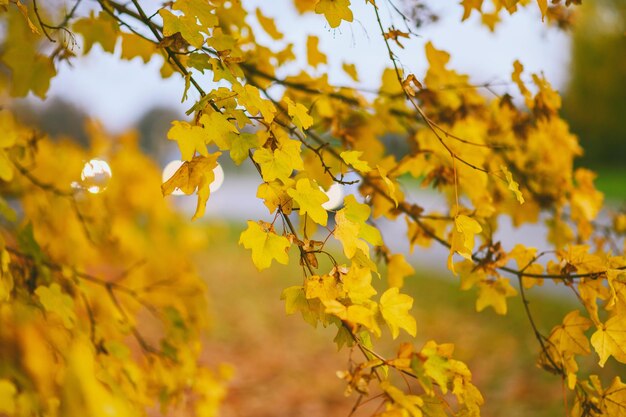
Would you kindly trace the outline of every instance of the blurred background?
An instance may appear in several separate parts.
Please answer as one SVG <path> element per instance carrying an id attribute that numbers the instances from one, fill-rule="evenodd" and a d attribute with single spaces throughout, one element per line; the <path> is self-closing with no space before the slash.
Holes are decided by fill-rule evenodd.
<path id="1" fill-rule="evenodd" d="M 300 281 L 299 267 L 274 267 L 271 272 L 260 274 L 253 267 L 247 252 L 235 243 L 246 219 L 268 218 L 267 210 L 255 197 L 258 180 L 251 168 L 236 168 L 225 157 L 220 161 L 225 172 L 223 187 L 212 194 L 201 226 L 213 235 L 215 246 L 198 261 L 210 287 L 214 325 L 204 360 L 214 363 L 229 361 L 238 369 L 222 415 L 227 416 L 347 416 L 355 398 L 343 398 L 343 383 L 333 374 L 347 365 L 348 351 L 336 355 L 331 332 L 320 329 L 314 332 L 298 317 L 286 317 L 279 297 L 282 289 Z M 451 67 L 470 74 L 473 83 L 491 83 L 496 91 L 519 97 L 515 88 L 509 83 L 513 60 L 519 59 L 529 72 L 543 72 L 563 96 L 563 113 L 586 151 L 577 164 L 598 171 L 597 187 L 605 193 L 610 206 L 618 207 L 626 202 L 626 3 L 622 0 L 585 1 L 566 29 L 543 26 L 537 8 L 530 7 L 511 17 L 506 16 L 492 33 L 474 16 L 460 26 L 462 8 L 453 2 L 407 0 L 403 4 L 421 37 L 407 44 L 399 54 L 402 63 L 419 77 L 425 70 L 423 47 L 428 40 L 451 53 Z M 510 316 L 500 317 L 489 311 L 474 313 L 475 293 L 461 293 L 445 268 L 446 251 L 424 251 L 411 257 L 417 274 L 407 281 L 407 292 L 415 297 L 415 313 L 418 319 L 418 345 L 429 339 L 457 344 L 456 356 L 469 364 L 487 401 L 484 415 L 533 416 L 563 415 L 563 391 L 558 380 L 533 365 L 538 348 L 518 299 L 510 303 Z M 185 82 L 176 76 L 163 80 L 159 72 L 161 62 L 122 61 L 95 46 L 89 56 L 61 64 L 45 103 L 31 96 L 14 104 L 20 118 L 57 137 L 70 137 L 87 147 L 89 141 L 84 127 L 86 118 L 98 119 L 112 132 L 137 129 L 142 147 L 162 167 L 179 156 L 176 144 L 165 137 L 172 120 L 181 119 L 192 101 L 180 103 Z M 282 43 L 293 42 L 296 53 L 305 51 L 306 33 L 320 36 L 320 49 L 328 54 L 329 62 L 314 73 L 328 73 L 331 83 L 355 85 L 341 70 L 342 62 L 355 63 L 360 76 L 359 86 L 375 89 L 388 62 L 372 16 L 361 2 L 354 1 L 356 22 L 333 30 L 324 25 L 323 17 L 312 15 L 298 16 L 290 1 L 243 1 L 250 10 L 258 6 L 287 34 Z M 547 333 L 572 305 L 560 294 L 531 291 L 530 296 L 542 330 Z M 507 243 L 520 241 L 540 247 L 544 232 L 540 226 L 519 231 L 503 226 Z M 169 197 L 189 218 L 195 206 L 195 197 Z M 427 206 L 441 204 L 426 190 L 412 190 Z M 389 239 L 404 232 L 396 226 L 383 224 L 383 234 Z M 377 401 L 363 408 L 363 416 L 377 408 Z M 306 67 L 297 62 L 285 72 Z M 270 39 L 259 36 L 259 41 L 271 46 Z M 242 288 L 249 297 L 240 298 Z"/>

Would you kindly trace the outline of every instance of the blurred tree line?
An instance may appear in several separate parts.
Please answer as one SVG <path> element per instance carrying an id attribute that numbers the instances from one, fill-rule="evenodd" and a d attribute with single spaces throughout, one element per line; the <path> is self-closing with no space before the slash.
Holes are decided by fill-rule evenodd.
<path id="1" fill-rule="evenodd" d="M 579 164 L 602 170 L 626 167 L 626 0 L 594 0 L 585 2 L 574 27 L 573 36 L 569 83 L 563 95 L 564 114 L 574 132 L 579 135 L 585 154 Z"/>

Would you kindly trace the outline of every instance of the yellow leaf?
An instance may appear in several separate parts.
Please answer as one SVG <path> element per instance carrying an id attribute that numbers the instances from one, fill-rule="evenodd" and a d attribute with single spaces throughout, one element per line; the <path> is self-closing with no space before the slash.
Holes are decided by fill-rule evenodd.
<path id="1" fill-rule="evenodd" d="M 602 393 L 601 402 L 601 407 L 603 411 L 603 415 L 609 416 L 622 417 L 626 416 L 626 385 L 622 382 L 620 377 L 615 377 L 609 387 Z"/>
<path id="2" fill-rule="evenodd" d="M 191 45 L 197 48 L 201 48 L 204 43 L 204 38 L 200 31 L 201 27 L 198 23 L 195 16 L 190 17 L 184 16 L 177 16 L 165 9 L 160 9 L 159 14 L 163 20 L 163 33 L 165 37 L 169 37 L 178 33 Z"/>
<path id="3" fill-rule="evenodd" d="M 194 220 L 204 215 L 206 203 L 210 195 L 210 185 L 214 180 L 214 170 L 217 165 L 217 160 L 221 153 L 217 152 L 214 154 L 209 154 L 206 156 L 196 156 L 190 161 L 185 161 L 174 174 L 171 178 L 166 181 L 161 187 L 163 195 L 166 196 L 172 193 L 177 189 L 179 189 L 186 194 L 191 194 L 197 190 L 198 199 L 196 209 L 193 218 Z"/>
<path id="4" fill-rule="evenodd" d="M 14 175 L 13 170 L 13 165 L 11 161 L 6 153 L 4 149 L 0 149 L 0 178 L 4 181 L 8 182 L 12 180 Z"/>
<path id="5" fill-rule="evenodd" d="M 230 155 L 235 164 L 240 165 L 249 155 L 249 151 L 262 145 L 261 141 L 264 141 L 265 138 L 260 137 L 259 132 L 255 133 L 242 133 L 239 134 L 230 133 L 229 137 L 230 139 Z"/>
<path id="6" fill-rule="evenodd" d="M 294 124 L 301 130 L 305 130 L 309 128 L 313 123 L 313 118 L 309 115 L 306 107 L 300 103 L 294 103 L 290 98 L 286 97 L 284 99 L 288 106 L 288 113 L 291 117 Z"/>
<path id="7" fill-rule="evenodd" d="M 357 82 L 359 81 L 358 74 L 356 68 L 357 67 L 353 64 L 345 63 L 345 61 L 342 65 L 344 72 L 351 77 L 353 81 Z"/>
<path id="8" fill-rule="evenodd" d="M 599 364 L 602 368 L 609 356 L 613 356 L 618 362 L 626 363 L 626 315 L 622 314 L 611 318 L 605 323 L 598 326 L 597 330 L 591 337 L 591 343 L 600 357 Z"/>
<path id="9" fill-rule="evenodd" d="M 261 169 L 263 180 L 269 182 L 279 179 L 284 182 L 289 180 L 289 178 L 293 170 L 292 161 L 286 153 L 281 151 L 278 149 L 274 151 L 266 148 L 256 149 L 253 155 L 253 160 L 258 163 Z"/>
<path id="10" fill-rule="evenodd" d="M 359 159 L 363 153 L 362 151 L 343 151 L 340 155 L 342 159 L 346 164 L 350 165 L 357 170 L 364 173 L 371 171 L 371 169 L 367 162 Z"/>
<path id="11" fill-rule="evenodd" d="M 74 30 L 82 35 L 84 44 L 84 49 L 83 53 L 88 54 L 94 44 L 99 43 L 104 51 L 111 53 L 114 51 L 119 31 L 117 23 L 112 17 L 102 10 L 96 17 L 92 11 L 89 17 L 81 19 L 75 22 L 73 26 Z"/>
<path id="12" fill-rule="evenodd" d="M 202 115 L 199 122 L 202 123 L 208 142 L 212 141 L 222 150 L 228 149 L 227 139 L 230 133 L 238 133 L 238 129 L 222 114 L 218 112 L 210 112 Z"/>
<path id="13" fill-rule="evenodd" d="M 148 63 L 152 57 L 157 51 L 155 44 L 133 33 L 121 33 L 122 45 L 121 57 L 124 59 L 131 60 L 136 57 L 140 57 L 144 63 Z"/>
<path id="14" fill-rule="evenodd" d="M 455 252 L 467 259 L 471 259 L 473 247 L 474 247 L 475 234 L 480 233 L 483 229 L 476 220 L 465 215 L 459 215 L 455 217 L 454 224 L 452 231 L 451 245 L 448 260 L 448 267 L 452 272 L 456 274 L 453 263 L 453 256 Z"/>
<path id="15" fill-rule="evenodd" d="M 283 38 L 283 34 L 277 30 L 274 20 L 271 18 L 264 16 L 258 7 L 256 10 L 256 16 L 261 26 L 267 34 L 275 40 L 279 40 Z"/>
<path id="16" fill-rule="evenodd" d="M 314 11 L 315 7 L 316 4 L 318 0 L 294 0 L 294 4 L 300 14 L 311 11 Z"/>
<path id="17" fill-rule="evenodd" d="M 509 279 L 499 278 L 495 281 L 483 281 L 478 283 L 479 289 L 479 296 L 476 302 L 476 310 L 479 312 L 488 306 L 491 306 L 497 314 L 504 315 L 507 313 L 507 307 L 506 298 L 514 296 L 518 293 L 510 284 Z"/>
<path id="18" fill-rule="evenodd" d="M 591 320 L 585 317 L 581 316 L 579 310 L 574 310 L 566 315 L 561 325 L 555 327 L 550 334 L 549 339 L 559 352 L 582 355 L 590 354 L 589 341 L 584 333 L 592 324 Z"/>
<path id="19" fill-rule="evenodd" d="M 388 193 L 387 193 L 389 197 L 391 197 L 394 202 L 396 209 L 398 206 L 398 202 L 396 196 L 396 187 L 394 183 L 387 175 L 387 170 L 381 166 L 377 165 L 377 169 L 387 188 Z"/>
<path id="20" fill-rule="evenodd" d="M 6 379 L 0 379 L 0 413 L 10 415 L 14 415 L 16 408 L 15 398 L 17 393 L 17 390 L 15 386 L 10 380 Z"/>
<path id="21" fill-rule="evenodd" d="M 472 10 L 476 10 L 480 13 L 481 11 L 483 0 L 462 0 L 461 5 L 462 5 L 464 9 L 464 13 L 462 19 L 462 21 L 466 20 L 471 14 Z"/>
<path id="22" fill-rule="evenodd" d="M 327 59 L 326 55 L 320 52 L 318 48 L 319 42 L 319 38 L 316 36 L 308 36 L 307 41 L 307 59 L 310 66 L 315 67 L 321 64 L 327 64 Z"/>
<path id="23" fill-rule="evenodd" d="M 359 304 L 366 302 L 374 295 L 377 293 L 371 284 L 372 278 L 371 270 L 367 268 L 362 268 L 354 264 L 353 264 L 347 274 L 343 278 L 343 288 L 352 302 Z"/>
<path id="24" fill-rule="evenodd" d="M 10 12 L 7 33 L 3 42 L 2 61 L 11 71 L 11 80 L 9 84 L 12 96 L 26 96 L 30 90 L 41 99 L 45 98 L 51 80 L 56 74 L 53 59 L 39 53 L 40 38 L 29 29 L 24 19 Z"/>
<path id="25" fill-rule="evenodd" d="M 294 181 L 292 180 L 284 184 L 280 181 L 265 182 L 259 185 L 257 192 L 256 197 L 264 200 L 264 203 L 270 212 L 270 214 L 275 212 L 279 206 L 284 213 L 287 214 L 291 213 L 293 203 L 293 199 L 287 194 L 286 190 L 291 187 Z"/>
<path id="26" fill-rule="evenodd" d="M 518 243 L 508 255 L 508 256 L 516 261 L 518 270 L 524 270 L 525 273 L 540 274 L 543 272 L 543 265 L 534 262 L 537 253 L 537 249 L 532 247 L 527 247 Z M 530 288 L 535 285 L 543 285 L 543 279 L 539 278 L 526 277 L 522 277 L 522 282 L 525 288 Z"/>
<path id="27" fill-rule="evenodd" d="M 512 191 L 516 197 L 520 204 L 523 204 L 525 200 L 519 188 L 519 184 L 515 181 L 514 181 L 511 173 L 506 166 L 502 165 L 500 167 L 504 174 L 508 185 L 508 189 Z"/>
<path id="28" fill-rule="evenodd" d="M 252 221 L 247 221 L 248 227 L 241 235 L 239 241 L 246 249 L 251 249 L 253 262 L 257 269 L 262 270 L 270 267 L 273 259 L 282 264 L 287 264 L 289 260 L 287 250 L 289 249 L 290 243 L 287 238 L 276 234 L 270 224 L 263 222 L 256 223 Z"/>
<path id="29" fill-rule="evenodd" d="M 322 191 L 308 179 L 303 178 L 297 181 L 295 189 L 288 189 L 287 192 L 300 207 L 300 215 L 303 216 L 307 213 L 314 222 L 326 227 L 328 216 L 327 212 L 321 205 L 329 200 L 327 195 Z"/>
<path id="30" fill-rule="evenodd" d="M 404 278 L 411 275 L 415 273 L 414 268 L 406 261 L 405 257 L 401 254 L 393 254 L 388 263 L 388 283 L 390 287 L 395 287 L 402 288 L 404 283 Z"/>
<path id="31" fill-rule="evenodd" d="M 35 294 L 38 296 L 39 300 L 47 312 L 53 313 L 57 315 L 62 319 L 64 326 L 68 329 L 72 329 L 76 320 L 76 315 L 74 309 L 74 300 L 68 295 L 62 292 L 61 288 L 58 283 L 53 283 L 48 287 L 41 285 L 35 290 Z"/>
<path id="32" fill-rule="evenodd" d="M 306 299 L 318 298 L 321 300 L 331 300 L 343 297 L 345 293 L 343 290 L 341 282 L 334 276 L 328 275 L 317 276 L 319 275 L 314 275 L 307 278 L 304 284 Z"/>
<path id="33" fill-rule="evenodd" d="M 371 208 L 365 204 L 358 203 L 353 195 L 348 195 L 344 201 L 344 208 L 338 211 L 335 216 L 336 226 L 333 233 L 336 239 L 342 242 L 344 252 L 347 257 L 351 258 L 357 253 L 358 248 L 365 254 L 369 253 L 369 249 L 366 243 L 358 238 L 364 239 L 371 244 L 377 246 L 382 244 L 382 238 L 378 229 L 366 223 L 370 216 Z"/>
<path id="34" fill-rule="evenodd" d="M 331 28 L 335 28 L 339 26 L 342 20 L 349 22 L 353 22 L 353 15 L 350 6 L 350 0 L 320 0 L 315 7 L 315 12 L 318 14 L 324 14 Z"/>
<path id="35" fill-rule="evenodd" d="M 265 122 L 269 124 L 273 121 L 276 111 L 274 104 L 269 100 L 261 98 L 260 92 L 257 87 L 247 84 L 242 88 L 238 83 L 233 84 L 233 90 L 238 94 L 237 99 L 240 105 L 244 106 L 251 115 L 255 116 L 260 112 L 262 115 Z"/>
<path id="36" fill-rule="evenodd" d="M 548 6 L 548 1 L 546 0 L 537 0 L 538 5 L 541 12 L 542 17 L 542 21 L 544 21 L 546 14 L 547 16 Z"/>
<path id="37" fill-rule="evenodd" d="M 178 144 L 181 154 L 181 158 L 186 161 L 191 161 L 197 151 L 201 155 L 206 157 L 208 154 L 206 143 L 209 139 L 206 130 L 199 126 L 195 126 L 183 121 L 173 121 L 170 129 L 167 134 L 167 138 L 171 140 L 175 140 Z"/>
<path id="38" fill-rule="evenodd" d="M 410 315 L 409 311 L 412 307 L 413 303 L 413 298 L 405 294 L 399 294 L 399 290 L 396 286 L 388 289 L 381 297 L 380 302 L 380 310 L 383 317 L 387 323 L 391 331 L 393 339 L 398 337 L 400 328 L 404 329 L 412 336 L 416 336 L 416 323 L 415 318 Z"/>

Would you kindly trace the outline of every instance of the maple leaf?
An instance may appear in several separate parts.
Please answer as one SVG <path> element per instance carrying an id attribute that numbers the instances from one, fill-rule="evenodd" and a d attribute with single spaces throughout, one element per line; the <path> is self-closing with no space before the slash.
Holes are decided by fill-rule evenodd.
<path id="1" fill-rule="evenodd" d="M 463 18 L 462 16 L 462 21 L 464 21 L 470 17 L 472 10 L 476 10 L 479 12 L 481 12 L 483 0 L 462 0 L 461 3 L 464 9 Z"/>
<path id="2" fill-rule="evenodd" d="M 217 160 L 221 153 L 217 152 L 214 154 L 209 154 L 206 156 L 198 156 L 194 157 L 189 161 L 185 161 L 173 175 L 161 187 L 163 195 L 166 196 L 179 189 L 186 194 L 191 194 L 197 190 L 198 199 L 196 209 L 193 218 L 194 220 L 204 215 L 206 203 L 210 195 L 210 185 L 214 180 L 214 170 L 217 165 Z"/>
<path id="3" fill-rule="evenodd" d="M 16 405 L 16 399 L 17 389 L 13 383 L 10 380 L 2 378 L 4 379 L 0 379 L 0 413 L 5 413 L 8 415 L 12 415 L 15 413 Z"/>
<path id="4" fill-rule="evenodd" d="M 342 64 L 342 68 L 344 71 L 353 81 L 358 82 L 359 80 L 357 70 L 355 65 L 353 64 L 345 63 L 345 62 Z"/>
<path id="5" fill-rule="evenodd" d="M 342 242 L 344 252 L 347 257 L 351 258 L 360 250 L 364 253 L 369 253 L 369 249 L 366 243 L 358 238 L 364 239 L 371 244 L 377 246 L 382 244 L 382 237 L 379 230 L 365 222 L 370 218 L 371 208 L 365 204 L 358 203 L 353 195 L 348 195 L 344 201 L 344 208 L 338 211 L 335 216 L 336 227 L 333 233 L 336 239 Z"/>
<path id="6" fill-rule="evenodd" d="M 200 119 L 200 122 L 203 126 L 206 137 L 208 142 L 214 142 L 221 150 L 228 149 L 227 141 L 226 139 L 230 133 L 238 133 L 238 129 L 230 122 L 226 116 L 221 113 L 213 111 L 213 112 L 203 114 Z"/>
<path id="7" fill-rule="evenodd" d="M 353 15 L 350 6 L 350 0 L 319 0 L 315 7 L 315 12 L 318 14 L 324 14 L 331 28 L 335 28 L 339 26 L 342 20 L 349 22 L 353 22 Z"/>
<path id="8" fill-rule="evenodd" d="M 589 341 L 584 333 L 592 324 L 591 320 L 585 317 L 581 316 L 579 310 L 574 310 L 566 315 L 561 325 L 555 327 L 550 334 L 549 339 L 559 351 L 581 355 L 590 354 Z"/>
<path id="9" fill-rule="evenodd" d="M 61 291 L 61 287 L 56 283 L 52 283 L 49 287 L 45 286 L 39 286 L 35 291 L 35 292 L 46 311 L 56 314 L 62 319 L 64 326 L 68 329 L 72 329 L 77 319 L 74 310 L 74 300 L 68 295 Z"/>
<path id="10" fill-rule="evenodd" d="M 204 43 L 204 38 L 200 32 L 201 27 L 194 16 L 190 17 L 184 16 L 177 16 L 165 9 L 160 9 L 159 14 L 163 20 L 163 33 L 165 37 L 168 37 L 180 33 L 183 38 L 193 46 L 200 49 Z"/>
<path id="11" fill-rule="evenodd" d="M 360 267 L 355 264 L 353 264 L 346 275 L 342 278 L 343 288 L 351 301 L 355 303 L 364 303 L 377 293 L 371 284 L 372 278 L 372 274 L 370 269 Z"/>
<path id="12" fill-rule="evenodd" d="M 377 164 L 377 169 L 387 188 L 388 194 L 393 201 L 396 207 L 398 207 L 398 201 L 396 195 L 396 186 L 394 182 L 387 176 L 388 171 L 384 168 L 378 165 Z"/>
<path id="13" fill-rule="evenodd" d="M 626 417 L 626 385 L 622 382 L 620 376 L 614 378 L 610 386 L 602 393 L 601 402 L 601 406 L 606 416 L 622 417 Z"/>
<path id="14" fill-rule="evenodd" d="M 455 217 L 452 232 L 450 251 L 448 259 L 448 267 L 452 272 L 456 274 L 452 260 L 455 252 L 467 259 L 471 259 L 474 242 L 475 234 L 480 233 L 483 229 L 476 220 L 465 215 L 459 215 Z"/>
<path id="15" fill-rule="evenodd" d="M 380 299 L 380 310 L 383 317 L 387 323 L 391 331 L 393 340 L 398 337 L 400 328 L 406 330 L 410 335 L 415 336 L 417 328 L 415 318 L 410 315 L 409 311 L 413 305 L 413 298 L 405 294 L 400 294 L 398 287 L 393 287 L 384 292 Z"/>
<path id="16" fill-rule="evenodd" d="M 293 170 L 292 161 L 286 153 L 279 150 L 272 151 L 271 149 L 263 148 L 256 150 L 253 155 L 253 159 L 261 168 L 263 180 L 267 182 L 271 182 L 277 179 L 284 181 L 288 180 Z"/>
<path id="17" fill-rule="evenodd" d="M 369 164 L 365 161 L 359 159 L 363 153 L 362 151 L 345 151 L 340 153 L 340 157 L 346 164 L 350 165 L 357 170 L 364 173 L 371 171 Z"/>
<path id="18" fill-rule="evenodd" d="M 307 213 L 313 221 L 323 226 L 327 224 L 328 215 L 326 210 L 322 206 L 322 204 L 328 201 L 328 196 L 308 179 L 302 178 L 297 181 L 295 189 L 288 189 L 287 192 L 300 207 L 300 215 L 303 216 Z"/>
<path id="19" fill-rule="evenodd" d="M 283 34 L 277 30 L 274 20 L 271 18 L 264 16 L 258 7 L 256 10 L 256 16 L 261 26 L 264 30 L 271 38 L 275 40 L 279 40 L 283 38 Z"/>
<path id="20" fill-rule="evenodd" d="M 173 121 L 170 129 L 167 134 L 168 139 L 177 141 L 181 154 L 181 158 L 186 161 L 191 161 L 197 151 L 202 156 L 208 156 L 208 151 L 205 143 L 210 140 L 205 129 L 199 126 L 195 126 L 183 121 Z"/>
<path id="21" fill-rule="evenodd" d="M 313 123 L 313 118 L 310 116 L 306 107 L 300 103 L 294 103 L 290 98 L 286 97 L 284 99 L 288 106 L 288 113 L 291 117 L 294 124 L 302 131 L 308 129 Z"/>
<path id="22" fill-rule="evenodd" d="M 261 113 L 265 122 L 269 124 L 273 121 L 276 111 L 274 104 L 269 100 L 264 99 L 261 97 L 259 89 L 251 85 L 247 84 L 242 87 L 236 83 L 233 86 L 234 91 L 238 94 L 238 103 L 246 107 L 246 108 L 250 114 L 255 115 Z"/>
<path id="23" fill-rule="evenodd" d="M 319 51 L 318 44 L 319 46 L 319 37 L 311 35 L 307 37 L 307 60 L 310 66 L 314 67 L 314 68 L 321 64 L 327 64 L 327 59 L 326 55 Z"/>
<path id="24" fill-rule="evenodd" d="M 265 138 L 261 137 L 259 133 L 246 133 L 236 134 L 232 133 L 229 135 L 230 141 L 230 155 L 235 164 L 240 165 L 243 161 L 249 157 L 249 151 L 260 146 Z"/>
<path id="25" fill-rule="evenodd" d="M 395 254 L 390 257 L 387 267 L 388 281 L 390 287 L 396 287 L 400 288 L 403 287 L 404 282 L 404 278 L 411 275 L 415 273 L 414 269 L 405 259 L 404 255 L 400 254 Z"/>
<path id="26" fill-rule="evenodd" d="M 306 299 L 318 298 L 323 301 L 326 300 L 333 300 L 342 297 L 345 293 L 342 287 L 341 282 L 336 279 L 336 277 L 329 275 L 317 276 L 319 275 L 314 275 L 307 278 L 304 284 Z"/>
<path id="27" fill-rule="evenodd" d="M 106 12 L 102 11 L 96 16 L 92 11 L 89 17 L 81 19 L 75 22 L 73 26 L 74 30 L 82 35 L 84 43 L 84 53 L 87 54 L 96 43 L 100 44 L 103 50 L 110 53 L 114 51 L 117 38 L 119 32 L 117 22 L 110 16 Z"/>
<path id="28" fill-rule="evenodd" d="M 251 249 L 253 262 L 259 271 L 270 267 L 273 260 L 286 265 L 289 260 L 287 251 L 290 246 L 290 242 L 286 237 L 278 235 L 273 231 L 273 227 L 269 224 L 265 222 L 261 222 L 247 221 L 248 227 L 240 236 L 239 243 L 247 249 Z"/>
<path id="29" fill-rule="evenodd" d="M 507 313 L 507 307 L 506 298 L 514 296 L 518 293 L 510 284 L 509 279 L 499 278 L 494 281 L 482 281 L 477 284 L 480 288 L 479 292 L 479 296 L 476 302 L 476 310 L 479 312 L 488 306 L 491 306 L 497 314 L 504 315 Z"/>
<path id="30" fill-rule="evenodd" d="M 523 195 L 519 189 L 519 184 L 515 181 L 514 181 L 511 173 L 506 166 L 502 165 L 501 164 L 500 168 L 503 172 L 505 176 L 506 180 L 508 184 L 508 189 L 512 191 L 521 205 L 525 202 Z"/>
<path id="31" fill-rule="evenodd" d="M 626 315 L 622 314 L 613 317 L 604 323 L 599 324 L 596 331 L 591 337 L 591 343 L 599 356 L 599 364 L 602 368 L 610 355 L 620 362 L 626 363 Z"/>

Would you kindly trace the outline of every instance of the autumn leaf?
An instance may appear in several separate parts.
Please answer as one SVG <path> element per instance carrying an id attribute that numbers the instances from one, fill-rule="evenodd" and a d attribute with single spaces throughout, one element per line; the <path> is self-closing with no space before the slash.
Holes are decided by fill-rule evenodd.
<path id="1" fill-rule="evenodd" d="M 197 22 L 195 17 L 191 18 L 186 16 L 177 16 L 165 9 L 160 9 L 159 14 L 163 20 L 163 34 L 167 37 L 180 33 L 183 38 L 193 46 L 200 49 L 204 43 L 204 38 L 200 32 L 201 27 Z"/>
<path id="2" fill-rule="evenodd" d="M 319 0 L 315 8 L 315 12 L 318 14 L 324 14 L 331 28 L 335 28 L 339 26 L 342 20 L 349 22 L 353 22 L 353 15 L 350 6 L 350 0 Z"/>
<path id="3" fill-rule="evenodd" d="M 507 313 L 507 305 L 506 298 L 517 295 L 517 291 L 511 286 L 509 280 L 500 277 L 494 281 L 482 281 L 477 284 L 479 288 L 479 295 L 476 302 L 476 310 L 479 312 L 490 305 L 497 314 L 504 315 Z"/>
<path id="4" fill-rule="evenodd" d="M 390 287 L 395 287 L 402 288 L 404 284 L 404 278 L 412 275 L 416 272 L 414 269 L 406 260 L 403 254 L 395 254 L 390 257 L 387 267 L 388 281 Z"/>
<path id="5" fill-rule="evenodd" d="M 52 283 L 49 287 L 45 286 L 38 286 L 35 292 L 46 311 L 55 314 L 61 318 L 64 326 L 68 329 L 72 329 L 77 320 L 74 310 L 74 300 L 62 291 L 58 283 Z"/>
<path id="6" fill-rule="evenodd" d="M 278 235 L 273 231 L 273 227 L 269 223 L 248 221 L 248 228 L 240 235 L 239 243 L 247 249 L 252 249 L 252 261 L 259 271 L 270 267 L 273 259 L 282 264 L 287 264 L 289 260 L 287 251 L 290 246 L 290 242 L 286 237 Z"/>
<path id="7" fill-rule="evenodd" d="M 328 201 L 328 196 L 309 180 L 305 178 L 302 178 L 297 181 L 295 189 L 288 189 L 287 192 L 299 206 L 301 216 L 308 214 L 313 221 L 323 226 L 327 225 L 328 213 L 321 205 Z"/>
<path id="8" fill-rule="evenodd" d="M 338 281 L 336 277 L 329 275 L 317 276 L 319 275 L 314 275 L 307 278 L 304 284 L 306 299 L 318 298 L 321 300 L 333 300 L 341 297 L 345 294 L 340 281 Z"/>
<path id="9" fill-rule="evenodd" d="M 192 125 L 186 122 L 178 121 L 173 121 L 170 129 L 167 134 L 167 138 L 171 140 L 175 140 L 178 144 L 181 154 L 181 158 L 186 161 L 191 161 L 197 151 L 202 156 L 208 156 L 208 151 L 205 143 L 209 141 L 207 133 L 202 127 Z"/>
<path id="10" fill-rule="evenodd" d="M 511 173 L 506 166 L 502 165 L 501 164 L 500 168 L 504 174 L 508 185 L 508 189 L 512 191 L 521 205 L 525 202 L 523 195 L 519 189 L 519 184 L 515 181 L 514 181 Z"/>
<path id="11" fill-rule="evenodd" d="M 367 162 L 360 159 L 363 153 L 362 151 L 345 151 L 340 154 L 342 160 L 347 164 L 351 166 L 357 170 L 364 173 L 371 171 L 371 169 Z"/>
<path id="12" fill-rule="evenodd" d="M 453 262 L 453 255 L 455 252 L 467 259 L 471 259 L 474 243 L 475 235 L 481 232 L 482 228 L 476 220 L 465 215 L 459 215 L 455 217 L 452 232 L 450 251 L 448 258 L 448 267 L 452 272 L 456 274 Z"/>
<path id="13" fill-rule="evenodd" d="M 10 380 L 6 379 L 0 379 L 0 413 L 5 413 L 8 415 L 14 415 L 16 408 L 16 402 L 17 390 L 14 384 Z"/>
<path id="14" fill-rule="evenodd" d="M 481 12 L 481 11 L 483 0 L 462 0 L 461 5 L 463 6 L 464 10 L 463 16 L 462 19 L 463 21 L 467 19 L 468 19 L 471 14 L 472 10 L 477 10 L 475 11 Z"/>
<path id="15" fill-rule="evenodd" d="M 275 40 L 279 40 L 283 38 L 283 34 L 277 30 L 274 20 L 262 14 L 261 10 L 258 7 L 256 10 L 256 16 L 261 26 L 264 30 L 271 38 Z"/>
<path id="16" fill-rule="evenodd" d="M 193 219 L 196 219 L 204 215 L 206 203 L 210 195 L 210 185 L 214 180 L 214 170 L 217 165 L 217 160 L 221 153 L 217 152 L 214 154 L 209 154 L 206 156 L 197 156 L 189 161 L 185 161 L 173 175 L 172 177 L 162 184 L 161 189 L 164 196 L 172 194 L 176 189 L 180 189 L 184 194 L 191 194 L 195 191 L 197 191 L 198 200 Z"/>
<path id="17" fill-rule="evenodd" d="M 370 216 L 371 208 L 365 204 L 358 203 L 353 195 L 348 195 L 344 201 L 344 208 L 338 211 L 335 216 L 336 227 L 333 233 L 335 237 L 342 243 L 345 255 L 351 259 L 359 249 L 365 253 L 370 252 L 366 243 L 359 239 L 363 239 L 373 245 L 382 245 L 382 237 L 379 230 L 366 223 Z"/>
<path id="18" fill-rule="evenodd" d="M 284 100 L 287 104 L 288 108 L 288 113 L 291 117 L 294 124 L 302 131 L 308 129 L 313 123 L 313 118 L 310 116 L 306 107 L 300 103 L 295 103 L 289 98 L 285 96 Z"/>
<path id="19" fill-rule="evenodd" d="M 319 37 L 311 35 L 307 37 L 307 58 L 309 65 L 315 68 L 319 65 L 327 63 L 327 59 L 326 55 L 319 51 Z"/>
<path id="20" fill-rule="evenodd" d="M 342 64 L 342 68 L 344 71 L 353 81 L 358 82 L 359 80 L 357 70 L 355 65 L 353 64 L 345 63 L 345 62 Z"/>
<path id="21" fill-rule="evenodd" d="M 565 352 L 580 355 L 585 355 L 590 353 L 589 341 L 584 332 L 592 325 L 592 321 L 585 317 L 581 316 L 579 310 L 574 310 L 566 315 L 561 325 L 555 327 L 550 334 L 549 339 L 560 352 Z"/>
<path id="22" fill-rule="evenodd" d="M 626 315 L 618 315 L 611 318 L 605 323 L 600 323 L 597 327 L 596 332 L 592 335 L 590 340 L 592 345 L 599 356 L 599 364 L 602 368 L 610 355 L 618 361 L 622 363 L 626 363 Z"/>
<path id="23" fill-rule="evenodd" d="M 388 195 L 393 201 L 396 208 L 398 205 L 398 201 L 396 195 L 396 186 L 394 182 L 388 177 L 388 171 L 378 164 L 376 167 L 383 181 L 386 186 Z"/>
<path id="24" fill-rule="evenodd" d="M 380 300 L 380 310 L 383 317 L 387 323 L 391 331 L 393 339 L 398 337 L 400 328 L 404 329 L 412 336 L 416 336 L 416 322 L 409 312 L 413 305 L 413 298 L 405 294 L 400 294 L 398 287 L 393 287 L 384 292 Z"/>

